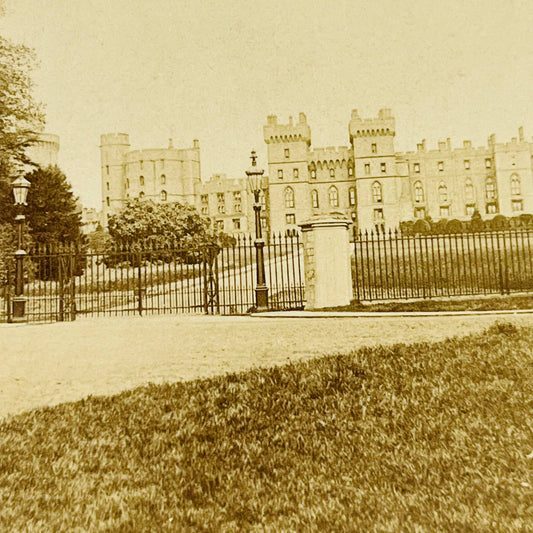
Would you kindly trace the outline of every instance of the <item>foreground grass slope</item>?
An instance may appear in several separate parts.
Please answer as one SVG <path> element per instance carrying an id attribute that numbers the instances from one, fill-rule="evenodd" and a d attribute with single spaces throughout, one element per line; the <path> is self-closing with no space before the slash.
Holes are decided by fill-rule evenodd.
<path id="1" fill-rule="evenodd" d="M 141 388 L 114 397 L 94 398 L 28 413 L 0 423 L 0 530 L 5 531 L 250 531 L 528 531 L 533 521 L 533 498 L 531 473 L 533 442 L 533 331 L 501 323 L 482 335 L 438 343 L 365 349 L 352 354 L 188 383 Z"/>

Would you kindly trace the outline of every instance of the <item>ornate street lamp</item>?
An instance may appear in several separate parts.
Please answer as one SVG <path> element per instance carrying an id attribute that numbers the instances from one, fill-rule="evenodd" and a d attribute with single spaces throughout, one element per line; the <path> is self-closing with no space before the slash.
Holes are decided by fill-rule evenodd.
<path id="1" fill-rule="evenodd" d="M 264 311 L 268 310 L 268 288 L 265 282 L 264 247 L 265 242 L 262 237 L 261 216 L 260 217 L 261 207 L 261 200 L 260 196 L 262 188 L 262 182 L 264 170 L 258 168 L 256 160 L 257 156 L 255 151 L 251 151 L 252 166 L 246 172 L 249 187 L 254 196 L 255 229 L 256 235 L 254 243 L 256 250 L 256 263 L 257 267 L 256 290 L 256 307 L 257 311 Z"/>
<path id="2" fill-rule="evenodd" d="M 18 226 L 18 241 L 17 245 L 18 249 L 15 253 L 15 295 L 12 301 L 12 322 L 22 322 L 26 320 L 25 311 L 25 307 L 26 299 L 23 295 L 24 285 L 24 258 L 26 253 L 23 249 L 23 236 L 25 216 L 22 209 L 28 204 L 26 202 L 28 191 L 31 185 L 22 175 L 13 181 L 12 186 L 17 212 L 15 219 Z"/>

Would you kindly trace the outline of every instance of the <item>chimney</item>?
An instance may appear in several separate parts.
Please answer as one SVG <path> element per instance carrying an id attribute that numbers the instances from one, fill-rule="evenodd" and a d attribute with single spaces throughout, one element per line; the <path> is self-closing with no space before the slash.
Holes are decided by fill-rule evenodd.
<path id="1" fill-rule="evenodd" d="M 171 138 L 169 138 L 169 144 L 168 148 L 171 149 L 173 148 L 173 139 Z"/>
<path id="2" fill-rule="evenodd" d="M 523 126 L 520 126 L 518 132 L 519 130 L 519 138 L 520 142 L 523 142 L 525 140 L 524 137 L 524 130 Z"/>

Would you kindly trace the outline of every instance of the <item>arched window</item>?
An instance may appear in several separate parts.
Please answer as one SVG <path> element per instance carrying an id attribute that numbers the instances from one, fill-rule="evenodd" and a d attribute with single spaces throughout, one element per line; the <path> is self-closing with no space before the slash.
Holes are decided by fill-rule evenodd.
<path id="1" fill-rule="evenodd" d="M 162 174 L 161 177 L 161 183 L 162 185 L 166 184 L 166 178 L 165 174 Z"/>
<path id="2" fill-rule="evenodd" d="M 329 173 L 329 174 L 331 178 L 335 178 L 335 170 L 334 168 L 330 168 Z"/>
<path id="3" fill-rule="evenodd" d="M 319 206 L 319 200 L 318 191 L 316 190 L 312 190 L 311 193 L 312 207 L 314 208 L 318 208 Z"/>
<path id="4" fill-rule="evenodd" d="M 356 198 L 355 189 L 356 188 L 352 187 L 349 190 L 349 204 L 350 206 L 354 206 L 356 202 Z"/>
<path id="5" fill-rule="evenodd" d="M 161 201 L 166 201 L 167 199 L 167 192 L 164 190 L 162 190 L 160 195 Z"/>
<path id="6" fill-rule="evenodd" d="M 465 183 L 465 198 L 466 202 L 472 202 L 474 199 L 474 189 L 472 181 L 468 178 Z"/>
<path id="7" fill-rule="evenodd" d="M 333 186 L 329 188 L 329 200 L 331 207 L 338 207 L 339 204 L 338 199 L 338 191 L 336 187 Z"/>
<path id="8" fill-rule="evenodd" d="M 140 183 L 140 186 L 144 186 L 145 182 L 144 180 L 144 176 L 141 175 L 139 179 Z"/>
<path id="9" fill-rule="evenodd" d="M 372 185 L 372 194 L 373 202 L 376 203 L 381 203 L 382 201 L 382 187 L 380 183 L 381 182 L 375 181 Z"/>
<path id="10" fill-rule="evenodd" d="M 518 175 L 514 174 L 511 177 L 511 192 L 512 196 L 521 195 L 521 183 L 520 178 Z"/>
<path id="11" fill-rule="evenodd" d="M 439 203 L 443 204 L 448 202 L 448 192 L 446 184 L 442 181 L 439 185 L 438 190 Z"/>
<path id="12" fill-rule="evenodd" d="M 141 191 L 139 195 L 140 200 L 141 199 L 144 198 L 145 195 L 144 192 Z"/>
<path id="13" fill-rule="evenodd" d="M 485 187 L 486 197 L 487 200 L 492 200 L 496 198 L 496 192 L 495 183 L 493 179 L 489 177 L 486 181 Z"/>
<path id="14" fill-rule="evenodd" d="M 294 192 L 292 188 L 288 186 L 285 190 L 284 196 L 285 200 L 285 207 L 288 208 L 294 208 L 294 203 L 295 205 L 294 198 Z"/>
<path id="15" fill-rule="evenodd" d="M 422 184 L 420 181 L 416 181 L 414 185 L 415 202 L 416 202 L 420 203 L 424 201 L 424 193 Z"/>

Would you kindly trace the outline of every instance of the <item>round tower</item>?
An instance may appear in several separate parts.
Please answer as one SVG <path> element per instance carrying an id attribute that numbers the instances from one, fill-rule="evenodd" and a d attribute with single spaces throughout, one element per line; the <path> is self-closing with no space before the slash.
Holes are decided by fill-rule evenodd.
<path id="1" fill-rule="evenodd" d="M 108 216 L 119 211 L 123 206 L 125 198 L 124 167 L 124 156 L 129 151 L 130 147 L 129 135 L 122 133 L 101 134 L 100 150 L 101 161 L 102 207 L 104 225 L 107 224 Z"/>

